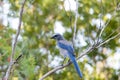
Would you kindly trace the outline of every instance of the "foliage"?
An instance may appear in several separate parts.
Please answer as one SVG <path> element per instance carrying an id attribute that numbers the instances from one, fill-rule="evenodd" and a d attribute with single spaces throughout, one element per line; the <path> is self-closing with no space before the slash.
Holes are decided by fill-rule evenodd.
<path id="1" fill-rule="evenodd" d="M 64 6 L 64 0 L 27 0 L 25 4 L 25 6 L 22 21 L 22 26 L 20 35 L 16 48 L 15 55 L 15 59 L 20 53 L 21 55 L 22 52 L 23 56 L 16 66 L 14 68 L 14 72 L 11 76 L 11 79 L 16 78 L 20 80 L 36 80 L 38 79 L 47 72 L 52 69 L 58 65 L 51 65 L 52 61 L 57 57 L 58 57 L 58 63 L 61 64 L 61 62 L 59 62 L 59 57 L 60 59 L 63 57 L 59 56 L 59 52 L 56 48 L 55 45 L 55 41 L 51 40 L 50 38 L 54 33 L 55 23 L 58 21 L 62 22 L 63 27 L 64 26 L 65 30 L 64 35 L 66 39 L 71 40 L 72 40 L 75 13 L 71 10 L 65 11 Z M 120 19 L 119 14 L 120 16 L 120 12 L 119 10 L 115 10 L 117 6 L 117 5 L 120 1 L 112 0 L 102 0 L 102 2 L 99 1 L 101 0 L 79 0 L 79 6 L 78 11 L 79 15 L 77 23 L 77 30 L 76 35 L 78 36 L 76 39 L 75 49 L 76 55 L 80 55 L 82 51 L 92 44 L 93 44 L 93 39 L 94 41 L 97 37 L 99 33 L 100 25 L 99 23 L 99 27 L 95 22 L 95 20 L 99 20 L 101 16 L 101 18 L 104 23 L 108 23 L 109 19 L 108 15 L 112 16 L 110 21 L 100 38 L 101 40 L 105 40 L 115 35 L 120 32 L 119 28 L 120 24 Z M 119 76 L 118 73 L 119 69 L 115 69 L 111 67 L 107 66 L 107 58 L 114 55 L 118 47 L 119 49 L 120 45 L 120 43 L 118 38 L 116 38 L 98 49 L 96 49 L 84 58 L 84 56 L 78 63 L 83 73 L 83 79 L 88 80 L 117 80 Z M 14 36 L 16 32 L 16 30 L 12 28 L 10 21 L 9 20 L 7 26 L 2 22 L 0 22 L 0 74 L 1 72 L 0 77 L 4 76 L 8 66 L 10 58 L 12 42 Z M 62 80 L 74 80 L 79 80 L 79 76 L 76 73 L 73 67 L 73 65 L 71 65 L 60 71 L 58 71 L 46 78 L 46 80 Z M 22 0 L 4 0 L 0 1 L 0 8 L 0 12 L 1 14 L 5 14 L 1 9 L 3 5 L 8 4 L 10 5 L 10 9 L 8 10 L 7 17 L 11 20 L 13 20 L 9 18 L 19 18 L 19 12 Z M 80 35 L 83 36 L 83 40 L 84 38 L 86 44 L 82 45 L 81 46 L 82 42 L 80 40 Z M 93 70 L 91 73 L 89 68 L 93 68 Z M 93 13 L 90 12 L 90 10 L 93 10 Z M 85 67 L 88 65 L 89 67 Z M 1 20 L 3 19 L 2 17 Z M 98 23 L 101 21 L 97 22 Z"/>

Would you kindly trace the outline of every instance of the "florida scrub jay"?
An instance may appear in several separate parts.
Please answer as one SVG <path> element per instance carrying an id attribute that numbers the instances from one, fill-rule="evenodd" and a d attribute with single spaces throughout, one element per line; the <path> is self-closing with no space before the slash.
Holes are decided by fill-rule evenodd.
<path id="1" fill-rule="evenodd" d="M 74 53 L 74 49 L 72 43 L 66 40 L 65 40 L 63 36 L 59 34 L 56 34 L 51 37 L 51 38 L 56 40 L 57 41 L 57 45 L 59 48 L 61 56 L 62 54 L 65 60 L 66 57 L 69 57 L 71 61 L 72 61 L 77 72 L 80 77 L 81 78 L 82 78 L 82 74 L 78 65 L 76 61 Z"/>

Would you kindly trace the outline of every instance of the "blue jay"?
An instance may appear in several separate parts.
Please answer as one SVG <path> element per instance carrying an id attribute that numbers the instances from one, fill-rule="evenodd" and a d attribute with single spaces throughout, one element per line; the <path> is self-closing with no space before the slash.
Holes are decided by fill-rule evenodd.
<path id="1" fill-rule="evenodd" d="M 72 61 L 77 72 L 80 77 L 81 78 L 82 78 L 82 74 L 76 61 L 74 53 L 74 49 L 72 43 L 66 40 L 65 40 L 63 36 L 59 34 L 56 34 L 52 36 L 51 39 L 55 39 L 57 41 L 57 45 L 59 48 L 60 54 L 63 55 L 65 61 L 66 57 L 69 57 L 71 61 Z"/>

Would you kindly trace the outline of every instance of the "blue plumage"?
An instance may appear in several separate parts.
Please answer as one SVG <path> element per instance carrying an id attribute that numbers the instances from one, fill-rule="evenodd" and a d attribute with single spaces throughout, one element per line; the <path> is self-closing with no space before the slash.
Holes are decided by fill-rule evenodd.
<path id="1" fill-rule="evenodd" d="M 77 72 L 80 77 L 81 78 L 82 78 L 82 74 L 78 65 L 75 58 L 73 44 L 72 46 L 71 42 L 66 41 L 63 36 L 60 35 L 60 34 L 56 34 L 52 36 L 52 38 L 57 40 L 57 44 L 60 50 L 60 52 L 64 57 L 68 56 L 73 63 L 75 68 Z"/>

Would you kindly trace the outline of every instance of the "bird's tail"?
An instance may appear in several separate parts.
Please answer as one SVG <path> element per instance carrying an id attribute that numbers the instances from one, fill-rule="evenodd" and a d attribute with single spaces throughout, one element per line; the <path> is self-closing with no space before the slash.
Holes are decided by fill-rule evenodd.
<path id="1" fill-rule="evenodd" d="M 82 78 L 82 74 L 78 65 L 74 56 L 70 55 L 72 56 L 69 56 L 74 65 L 75 68 L 77 72 L 80 77 L 81 78 Z"/>

